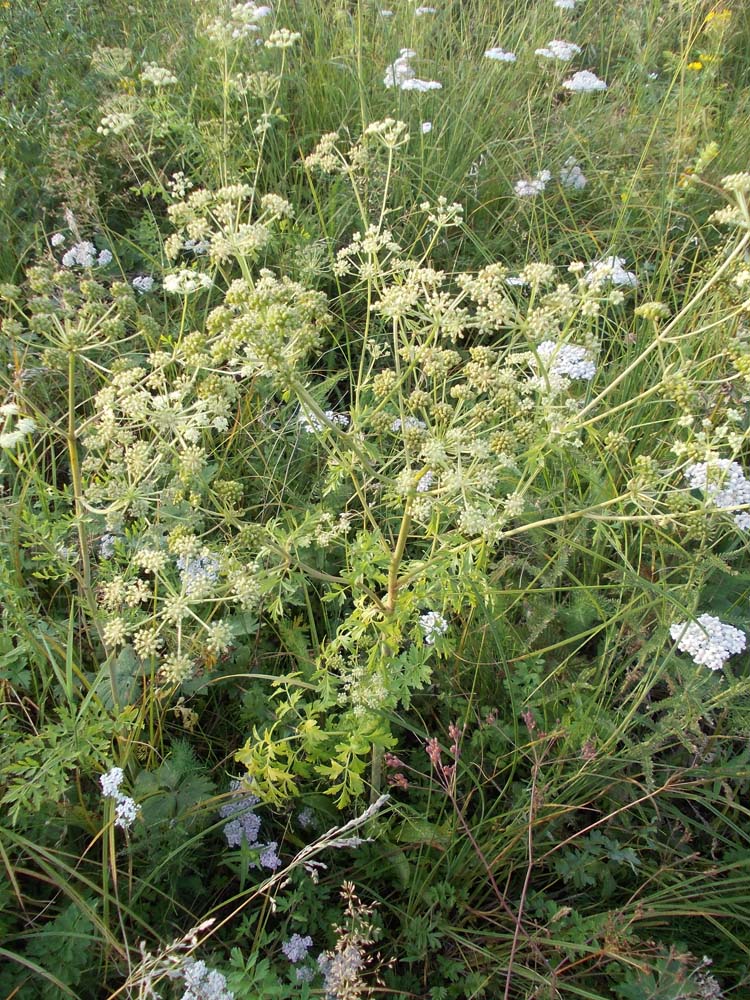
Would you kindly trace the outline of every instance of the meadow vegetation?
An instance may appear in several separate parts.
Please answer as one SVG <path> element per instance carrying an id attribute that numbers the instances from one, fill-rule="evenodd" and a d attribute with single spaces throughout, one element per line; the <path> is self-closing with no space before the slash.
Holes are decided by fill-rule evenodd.
<path id="1" fill-rule="evenodd" d="M 0 5 L 3 62 L 0 92 L 0 600 L 0 996 L 20 1000 L 267 1000 L 390 996 L 445 1000 L 711 1000 L 750 990 L 750 675 L 746 638 L 750 622 L 750 10 L 739 0 L 437 0 L 428 8 L 413 1 L 275 0 L 272 6 L 226 0 L 8 0 Z"/>

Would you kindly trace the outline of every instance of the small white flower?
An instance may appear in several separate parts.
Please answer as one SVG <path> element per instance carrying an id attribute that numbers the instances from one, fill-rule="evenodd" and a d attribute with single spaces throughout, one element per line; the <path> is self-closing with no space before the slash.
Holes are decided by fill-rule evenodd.
<path id="1" fill-rule="evenodd" d="M 115 825 L 125 830 L 129 829 L 135 821 L 140 810 L 133 799 L 127 796 L 121 795 L 116 799 L 115 814 Z"/>
<path id="2" fill-rule="evenodd" d="M 379 12 L 379 16 L 383 18 L 389 18 L 394 16 L 394 11 L 386 9 L 380 9 Z"/>
<path id="3" fill-rule="evenodd" d="M 596 375 L 596 367 L 591 354 L 586 348 L 580 346 L 568 344 L 560 344 L 550 340 L 543 342 L 537 347 L 536 352 L 546 371 L 551 375 L 586 381 L 590 381 Z"/>
<path id="4" fill-rule="evenodd" d="M 425 121 L 421 123 L 421 130 L 423 134 L 429 134 L 432 130 L 433 126 L 431 121 Z"/>
<path id="5" fill-rule="evenodd" d="M 582 49 L 577 44 L 558 39 L 554 39 L 548 43 L 546 47 L 536 49 L 535 54 L 551 60 L 568 61 L 576 55 L 581 53 Z"/>
<path id="6" fill-rule="evenodd" d="M 518 180 L 514 185 L 514 191 L 517 196 L 522 198 L 533 197 L 544 191 L 552 176 L 550 171 L 546 169 L 538 172 L 535 178 L 531 180 L 525 179 Z"/>
<path id="7" fill-rule="evenodd" d="M 485 51 L 484 56 L 490 60 L 509 63 L 515 63 L 517 56 L 512 52 L 503 50 L 501 47 L 494 47 Z"/>
<path id="8" fill-rule="evenodd" d="M 187 295 L 202 289 L 209 288 L 212 284 L 211 278 L 208 275 L 198 272 L 186 269 L 181 269 L 180 271 L 171 273 L 166 275 L 163 280 L 163 286 L 165 291 L 176 294 Z"/>
<path id="9" fill-rule="evenodd" d="M 601 284 L 610 283 L 616 286 L 637 287 L 638 281 L 636 274 L 624 268 L 625 258 L 611 256 L 601 261 L 591 262 L 583 279 L 589 284 Z"/>
<path id="10" fill-rule="evenodd" d="M 58 232 L 52 235 L 50 242 L 53 247 L 58 247 L 64 244 L 65 238 L 63 234 Z"/>
<path id="11" fill-rule="evenodd" d="M 670 635 L 677 643 L 678 650 L 689 654 L 696 665 L 703 665 L 714 671 L 722 668 L 725 662 L 730 656 L 744 651 L 746 644 L 746 636 L 742 631 L 720 621 L 717 617 L 707 614 L 702 614 L 694 622 L 673 624 L 670 628 Z"/>
<path id="12" fill-rule="evenodd" d="M 709 503 L 718 508 L 731 508 L 750 504 L 750 484 L 741 466 L 736 462 L 725 459 L 716 459 L 710 463 L 695 463 L 685 468 L 684 475 L 691 489 L 701 490 L 706 496 Z M 740 512 L 734 518 L 736 524 L 742 530 L 750 529 L 750 513 Z"/>
<path id="13" fill-rule="evenodd" d="M 154 286 L 154 281 L 153 277 L 146 275 L 139 275 L 132 279 L 132 286 L 137 293 L 142 294 L 146 294 L 152 291 Z"/>
<path id="14" fill-rule="evenodd" d="M 607 85 L 605 81 L 599 78 L 593 73 L 587 70 L 577 72 L 569 79 L 563 82 L 562 87 L 570 91 L 577 93 L 589 93 L 607 90 Z"/>
<path id="15" fill-rule="evenodd" d="M 107 249 L 101 250 L 98 256 L 97 263 L 100 266 L 105 266 L 112 262 L 113 257 L 112 253 Z"/>
<path id="16" fill-rule="evenodd" d="M 574 190 L 583 190 L 587 184 L 587 180 L 580 167 L 574 157 L 569 157 L 565 162 L 559 176 L 560 180 L 564 187 Z"/>
<path id="17" fill-rule="evenodd" d="M 106 798 L 117 798 L 120 794 L 119 789 L 124 777 L 124 773 L 122 769 L 118 767 L 112 767 L 108 772 L 100 776 L 100 783 L 102 790 L 102 796 Z"/>
<path id="18" fill-rule="evenodd" d="M 444 617 L 436 612 L 430 611 L 420 616 L 419 623 L 423 631 L 425 644 L 429 645 L 433 645 L 438 637 L 445 634 L 448 628 L 448 624 Z"/>
<path id="19" fill-rule="evenodd" d="M 554 6 L 559 9 L 564 10 L 574 10 L 576 6 L 577 0 L 554 0 Z"/>
<path id="20" fill-rule="evenodd" d="M 427 6 L 421 6 L 416 8 L 415 13 L 416 16 L 421 16 L 429 14 L 433 14 L 437 13 L 437 9 L 433 7 Z"/>
<path id="21" fill-rule="evenodd" d="M 152 63 L 147 63 L 140 75 L 141 80 L 145 82 L 150 83 L 156 88 L 173 85 L 178 82 L 177 77 L 169 70 Z"/>
<path id="22" fill-rule="evenodd" d="M 89 241 L 81 241 L 69 249 L 62 257 L 62 263 L 64 267 L 69 267 L 79 266 L 85 268 L 92 268 L 96 262 L 97 251 L 93 243 Z"/>

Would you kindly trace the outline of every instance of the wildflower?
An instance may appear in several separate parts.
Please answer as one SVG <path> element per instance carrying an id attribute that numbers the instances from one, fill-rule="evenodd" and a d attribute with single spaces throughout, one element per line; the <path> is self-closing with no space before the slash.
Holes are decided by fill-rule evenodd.
<path id="1" fill-rule="evenodd" d="M 421 16 L 429 14 L 433 14 L 437 13 L 437 9 L 433 7 L 427 6 L 421 6 L 416 8 L 415 13 L 416 16 Z"/>
<path id="2" fill-rule="evenodd" d="M 394 16 L 394 11 L 386 9 L 380 9 L 379 12 L 379 16 L 385 18 L 389 18 Z"/>
<path id="3" fill-rule="evenodd" d="M 65 236 L 59 232 L 52 235 L 50 242 L 53 247 L 58 247 L 65 243 Z"/>
<path id="4" fill-rule="evenodd" d="M 141 295 L 146 294 L 152 291 L 154 286 L 154 278 L 147 275 L 137 275 L 131 282 L 133 289 Z"/>
<path id="5" fill-rule="evenodd" d="M 419 623 L 424 633 L 424 640 L 427 645 L 433 645 L 437 637 L 445 634 L 448 628 L 448 624 L 444 617 L 436 612 L 430 611 L 420 616 Z"/>
<path id="6" fill-rule="evenodd" d="M 265 46 L 268 48 L 286 49 L 291 47 L 297 42 L 301 40 L 301 34 L 285 28 L 281 28 L 273 31 L 265 42 Z"/>
<path id="7" fill-rule="evenodd" d="M 607 83 L 591 72 L 586 70 L 577 72 L 569 79 L 563 82 L 562 87 L 570 91 L 577 93 L 588 93 L 607 90 Z"/>
<path id="8" fill-rule="evenodd" d="M 393 419 L 390 430 L 395 433 L 401 432 L 402 426 L 406 430 L 412 430 L 417 429 L 419 430 L 427 428 L 425 422 L 412 416 L 407 416 L 403 422 L 400 418 Z"/>
<path id="9" fill-rule="evenodd" d="M 120 794 L 120 786 L 124 777 L 124 773 L 122 769 L 118 767 L 112 767 L 108 772 L 100 776 L 100 783 L 102 790 L 102 796 L 106 798 L 117 798 Z"/>
<path id="10" fill-rule="evenodd" d="M 295 964 L 306 959 L 309 951 L 313 944 L 313 938 L 308 935 L 304 937 L 295 932 L 290 939 L 282 944 L 282 951 L 291 963 Z"/>
<path id="11" fill-rule="evenodd" d="M 192 677 L 194 670 L 194 666 L 191 660 L 183 654 L 179 653 L 173 653 L 164 658 L 161 670 L 161 674 L 165 683 L 178 685 L 183 683 Z"/>
<path id="12" fill-rule="evenodd" d="M 544 191 L 552 176 L 550 170 L 542 170 L 537 173 L 535 178 L 531 180 L 523 179 L 518 180 L 514 185 L 514 191 L 517 196 L 522 198 L 533 197 Z"/>
<path id="13" fill-rule="evenodd" d="M 176 294 L 187 295 L 199 290 L 207 288 L 212 285 L 211 279 L 208 275 L 187 269 L 182 269 L 179 271 L 168 274 L 164 277 L 163 284 L 165 291 Z"/>
<path id="14" fill-rule="evenodd" d="M 145 82 L 150 83 L 156 88 L 173 85 L 178 82 L 177 77 L 169 70 L 152 63 L 147 63 L 140 75 L 141 80 Z"/>
<path id="15" fill-rule="evenodd" d="M 227 989 L 226 978 L 219 971 L 209 969 L 203 960 L 196 961 L 191 958 L 187 958 L 180 973 L 184 981 L 186 989 L 182 996 L 181 1000 L 234 1000 L 234 994 Z"/>
<path id="16" fill-rule="evenodd" d="M 306 414 L 301 408 L 297 417 L 302 429 L 307 433 L 314 433 L 322 431 L 325 425 L 313 414 Z M 330 423 L 345 428 L 349 426 L 350 420 L 349 416 L 344 413 L 339 414 L 332 410 L 325 410 L 324 415 Z"/>
<path id="17" fill-rule="evenodd" d="M 115 808 L 115 825 L 125 830 L 129 829 L 135 821 L 138 815 L 140 808 L 131 797 L 122 795 L 117 798 Z"/>
<path id="18" fill-rule="evenodd" d="M 717 459 L 710 463 L 698 463 L 688 466 L 683 472 L 691 489 L 701 490 L 712 505 L 718 508 L 729 508 L 750 504 L 750 482 L 746 477 L 742 468 L 738 463 L 725 459 Z M 735 515 L 734 521 L 741 530 L 750 530 L 750 512 L 742 512 Z"/>
<path id="19" fill-rule="evenodd" d="M 733 655 L 742 652 L 746 646 L 746 636 L 741 630 L 723 623 L 716 617 L 709 614 L 702 614 L 694 622 L 673 624 L 670 628 L 670 636 L 676 641 L 678 649 L 689 654 L 696 665 L 703 665 L 714 671 L 722 668 L 726 660 Z"/>
<path id="20" fill-rule="evenodd" d="M 231 782 L 230 790 L 235 795 L 219 809 L 219 816 L 229 821 L 224 825 L 224 833 L 229 847 L 239 847 L 244 844 L 253 849 L 260 849 L 259 864 L 274 871 L 282 863 L 276 852 L 277 842 L 261 845 L 258 840 L 262 819 L 253 811 L 259 800 L 257 796 L 241 792 L 241 781 L 236 779 Z"/>
<path id="21" fill-rule="evenodd" d="M 693 71 L 700 71 L 703 67 L 702 61 L 696 60 L 687 64 L 687 69 Z"/>
<path id="22" fill-rule="evenodd" d="M 442 84 L 435 81 L 426 81 L 417 78 L 415 71 L 411 65 L 411 59 L 416 58 L 416 52 L 411 49 L 401 49 L 399 56 L 387 69 L 384 78 L 384 85 L 388 88 L 398 87 L 399 89 L 423 92 L 442 89 Z"/>
<path id="23" fill-rule="evenodd" d="M 135 126 L 135 116 L 127 112 L 113 112 L 102 117 L 100 124 L 96 129 L 97 133 L 106 136 L 111 134 L 116 135 L 120 135 Z"/>
<path id="24" fill-rule="evenodd" d="M 36 429 L 36 422 L 31 417 L 23 417 L 17 420 L 15 427 L 12 431 L 6 431 L 0 434 L 0 447 L 10 451 L 14 449 L 22 440 Z M 7 412 L 6 415 L 13 415 Z"/>
<path id="25" fill-rule="evenodd" d="M 561 344 L 548 340 L 541 343 L 536 350 L 537 355 L 549 375 L 573 379 L 589 381 L 593 378 L 596 372 L 596 367 L 588 349 L 575 345 Z"/>
<path id="26" fill-rule="evenodd" d="M 432 487 L 434 479 L 434 475 L 431 470 L 427 470 L 421 477 L 418 482 L 416 488 L 416 492 L 428 492 Z"/>
<path id="27" fill-rule="evenodd" d="M 559 176 L 560 180 L 564 187 L 574 190 L 583 190 L 587 184 L 587 180 L 580 167 L 574 157 L 569 157 L 565 162 Z"/>
<path id="28" fill-rule="evenodd" d="M 97 264 L 100 266 L 105 266 L 112 262 L 113 257 L 112 253 L 108 249 L 103 249 L 99 254 L 97 260 Z"/>
<path id="29" fill-rule="evenodd" d="M 115 548 L 116 536 L 110 533 L 106 533 L 99 539 L 99 553 L 102 558 L 111 558 L 114 554 Z"/>
<path id="30" fill-rule="evenodd" d="M 564 10 L 574 10 L 576 6 L 577 0 L 554 0 L 554 6 L 559 9 Z"/>
<path id="31" fill-rule="evenodd" d="M 515 62 L 517 57 L 513 52 L 503 50 L 501 47 L 493 47 L 485 51 L 484 57 L 495 61 L 511 63 Z"/>
<path id="32" fill-rule="evenodd" d="M 422 134 L 429 134 L 432 130 L 433 126 L 431 121 L 425 121 L 421 123 L 421 130 Z"/>
<path id="33" fill-rule="evenodd" d="M 576 55 L 581 53 L 581 47 L 574 43 L 558 39 L 554 39 L 548 43 L 546 47 L 539 48 L 535 50 L 535 54 L 548 59 L 553 59 L 561 61 L 568 61 Z"/>
<path id="34" fill-rule="evenodd" d="M 261 866 L 274 871 L 280 867 L 282 862 L 277 853 L 277 842 L 272 842 L 264 848 L 259 857 L 259 862 Z"/>
<path id="35" fill-rule="evenodd" d="M 603 284 L 607 282 L 617 286 L 637 287 L 638 281 L 636 273 L 624 269 L 625 259 L 620 257 L 610 256 L 602 261 L 590 263 L 588 270 L 584 276 L 584 280 L 589 284 Z"/>
<path id="36" fill-rule="evenodd" d="M 90 268 L 94 266 L 97 256 L 97 250 L 93 243 L 89 241 L 83 241 L 76 244 L 65 253 L 62 258 L 62 265 L 68 268 L 79 266 L 85 268 Z"/>
<path id="37" fill-rule="evenodd" d="M 178 557 L 176 562 L 180 575 L 182 585 L 187 596 L 196 598 L 203 596 L 210 591 L 212 586 L 218 579 L 220 567 L 220 560 L 207 550 L 203 553 L 193 558 L 186 555 Z"/>
<path id="38" fill-rule="evenodd" d="M 228 623 L 222 620 L 211 624 L 208 628 L 207 633 L 206 647 L 209 652 L 216 655 L 220 655 L 226 653 L 232 644 L 233 634 L 231 627 Z"/>

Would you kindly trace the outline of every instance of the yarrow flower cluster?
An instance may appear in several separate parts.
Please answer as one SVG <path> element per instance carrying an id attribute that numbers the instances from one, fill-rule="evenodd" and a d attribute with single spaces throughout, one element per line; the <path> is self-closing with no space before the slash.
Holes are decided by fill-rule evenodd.
<path id="1" fill-rule="evenodd" d="M 535 351 L 547 371 L 550 375 L 565 377 L 571 379 L 590 381 L 596 373 L 596 366 L 590 353 L 585 347 L 569 344 L 562 344 L 550 340 L 542 342 Z"/>
<path id="2" fill-rule="evenodd" d="M 563 186 L 572 190 L 583 190 L 587 184 L 587 179 L 583 173 L 580 166 L 577 162 L 574 157 L 569 157 L 565 162 L 559 176 Z"/>
<path id="3" fill-rule="evenodd" d="M 750 505 L 750 482 L 746 477 L 742 468 L 738 463 L 727 459 L 716 459 L 711 462 L 696 463 L 689 466 L 684 470 L 685 477 L 691 489 L 701 490 L 712 505 L 718 508 L 729 508 L 744 505 Z M 738 527 L 743 530 L 750 530 L 750 512 L 739 512 L 733 518 Z"/>
<path id="4" fill-rule="evenodd" d="M 191 294 L 201 289 L 209 288 L 212 284 L 212 279 L 206 274 L 186 269 L 182 269 L 164 276 L 163 283 L 164 290 L 171 293 L 185 295 Z"/>
<path id="5" fill-rule="evenodd" d="M 120 790 L 124 775 L 123 770 L 118 767 L 114 767 L 100 777 L 100 782 L 103 798 L 111 798 L 115 800 L 115 825 L 125 830 L 129 829 L 136 819 L 140 809 L 132 798 L 123 794 Z"/>
<path id="6" fill-rule="evenodd" d="M 551 60 L 568 61 L 576 55 L 581 53 L 581 47 L 574 43 L 558 39 L 554 39 L 548 43 L 546 47 L 539 48 L 535 50 L 535 54 Z"/>
<path id="7" fill-rule="evenodd" d="M 533 197 L 544 191 L 552 176 L 549 170 L 544 169 L 538 172 L 535 178 L 530 180 L 526 179 L 520 179 L 514 185 L 514 191 L 517 196 L 523 198 Z"/>
<path id="8" fill-rule="evenodd" d="M 612 256 L 600 261 L 591 262 L 583 279 L 589 284 L 601 284 L 610 283 L 616 286 L 636 287 L 638 283 L 636 274 L 625 269 L 625 258 Z"/>
<path id="9" fill-rule="evenodd" d="M 428 645 L 433 645 L 437 638 L 445 634 L 448 628 L 448 624 L 444 617 L 437 612 L 431 611 L 420 616 L 419 622 L 424 634 L 424 642 Z"/>
<path id="10" fill-rule="evenodd" d="M 274 871 L 282 864 L 276 852 L 278 843 L 274 842 L 262 846 L 258 839 L 262 820 L 253 810 L 260 800 L 257 796 L 241 792 L 241 781 L 235 778 L 230 785 L 230 791 L 234 794 L 230 800 L 220 807 L 219 812 L 220 817 L 229 821 L 224 825 L 224 833 L 229 847 L 239 847 L 245 845 L 252 849 L 260 849 L 259 865 Z"/>
<path id="11" fill-rule="evenodd" d="M 228 990 L 226 978 L 217 970 L 209 969 L 204 961 L 187 959 L 180 972 L 186 988 L 180 1000 L 234 1000 L 234 993 Z"/>
<path id="12" fill-rule="evenodd" d="M 512 52 L 504 50 L 500 47 L 493 47 L 485 51 L 484 56 L 490 60 L 509 63 L 515 63 L 517 56 Z"/>
<path id="13" fill-rule="evenodd" d="M 110 135 L 119 135 L 131 128 L 135 127 L 135 118 L 133 114 L 126 112 L 118 112 L 116 111 L 103 116 L 96 130 L 98 134 L 105 136 Z"/>
<path id="14" fill-rule="evenodd" d="M 134 290 L 141 295 L 146 294 L 152 291 L 155 283 L 153 277 L 146 275 L 138 275 L 132 279 L 131 283 Z"/>
<path id="15" fill-rule="evenodd" d="M 186 594 L 191 597 L 201 597 L 211 590 L 212 585 L 216 583 L 219 577 L 220 563 L 217 557 L 207 552 L 194 557 L 185 555 L 178 557 L 176 562 L 180 575 L 182 584 Z"/>
<path id="16" fill-rule="evenodd" d="M 416 58 L 416 52 L 411 49 L 401 49 L 399 56 L 387 69 L 384 78 L 384 85 L 388 88 L 396 87 L 402 90 L 424 92 L 442 89 L 442 84 L 436 81 L 428 81 L 417 78 L 416 73 L 411 64 L 411 60 Z"/>
<path id="17" fill-rule="evenodd" d="M 147 63 L 140 75 L 141 80 L 151 84 L 156 88 L 173 85 L 178 82 L 177 77 L 169 70 L 152 63 Z"/>
<path id="18" fill-rule="evenodd" d="M 294 933 L 289 940 L 282 944 L 282 951 L 291 963 L 295 964 L 305 960 L 309 951 L 313 944 L 313 940 L 311 936 L 307 935 L 303 937 L 297 933 Z"/>
<path id="19" fill-rule="evenodd" d="M 313 414 L 306 414 L 303 410 L 299 410 L 297 419 L 303 431 L 309 434 L 321 432 L 325 426 L 321 420 Z M 325 410 L 324 415 L 329 422 L 344 428 L 348 427 L 350 423 L 350 419 L 347 413 L 338 413 L 332 410 Z"/>
<path id="20" fill-rule="evenodd" d="M 566 80 L 562 83 L 563 88 L 575 93 L 590 93 L 608 90 L 606 82 L 598 77 L 591 71 L 585 70 L 576 72 L 570 79 Z"/>
<path id="21" fill-rule="evenodd" d="M 81 241 L 70 248 L 63 256 L 61 262 L 64 267 L 71 268 L 76 266 L 88 269 L 97 266 L 105 266 L 113 260 L 111 252 L 107 248 L 99 252 L 91 241 Z"/>
<path id="22" fill-rule="evenodd" d="M 36 428 L 36 423 L 32 417 L 21 417 L 16 420 L 13 430 L 4 430 L 0 435 L 0 447 L 9 450 L 13 450 L 25 437 L 34 432 Z M 6 428 L 8 427 L 7 418 L 18 416 L 19 410 L 18 405 L 14 403 L 8 403 L 0 407 L 0 416 L 6 417 Z"/>
<path id="23" fill-rule="evenodd" d="M 730 625 L 722 623 L 718 618 L 709 614 L 702 614 L 692 623 L 685 622 L 674 624 L 670 627 L 670 635 L 677 643 L 678 650 L 689 654 L 696 665 L 703 665 L 714 671 L 721 669 L 728 658 L 743 651 L 746 646 L 746 636 L 742 631 Z"/>

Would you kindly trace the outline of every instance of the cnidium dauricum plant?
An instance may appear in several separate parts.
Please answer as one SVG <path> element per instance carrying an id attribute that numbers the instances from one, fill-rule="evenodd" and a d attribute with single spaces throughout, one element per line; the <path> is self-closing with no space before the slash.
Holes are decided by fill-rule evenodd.
<path id="1" fill-rule="evenodd" d="M 602 467 L 601 451 L 590 447 L 601 420 L 619 411 L 622 429 L 639 399 L 664 394 L 664 376 L 683 355 L 678 323 L 690 303 L 670 321 L 660 302 L 640 307 L 654 334 L 634 360 L 619 366 L 611 338 L 638 281 L 617 256 L 590 265 L 530 263 L 514 274 L 497 262 L 472 273 L 440 270 L 430 262 L 435 245 L 463 224 L 461 206 L 443 198 L 411 208 L 409 224 L 420 240 L 402 245 L 387 206 L 397 153 L 409 139 L 405 124 L 389 120 L 368 126 L 362 139 L 342 152 L 331 135 L 319 146 L 306 168 L 340 169 L 354 185 L 365 224 L 336 253 L 335 271 L 351 301 L 368 306 L 356 321 L 340 319 L 340 304 L 269 267 L 290 203 L 242 182 L 212 190 L 181 185 L 183 195 L 167 211 L 175 230 L 165 247 L 175 267 L 161 276 L 169 320 L 159 325 L 129 286 L 108 280 L 92 251 L 66 269 L 49 264 L 29 276 L 35 292 L 27 314 L 12 295 L 18 345 L 59 372 L 59 398 L 45 419 L 51 446 L 67 453 L 70 484 L 58 493 L 74 547 L 70 572 L 82 591 L 93 642 L 109 662 L 136 662 L 145 686 L 163 696 L 200 690 L 204 674 L 260 629 L 303 614 L 309 625 L 287 671 L 279 667 L 267 711 L 238 755 L 254 795 L 279 804 L 305 784 L 321 784 L 341 808 L 365 791 L 367 767 L 373 793 L 379 789 L 382 753 L 396 744 L 390 720 L 435 678 L 436 667 L 455 647 L 460 628 L 479 600 L 492 611 L 494 569 L 549 557 L 550 534 L 579 523 L 648 521 L 675 528 L 692 512 L 672 459 L 667 470 L 643 455 L 618 478 Z M 371 163 L 379 164 L 377 211 L 357 180 Z M 745 236 L 693 297 L 697 301 L 738 258 Z M 4 402 L 35 420 L 15 387 Z M 641 383 L 632 400 L 620 388 L 634 374 Z M 722 497 L 708 490 L 715 507 L 696 511 L 709 519 Z"/>

